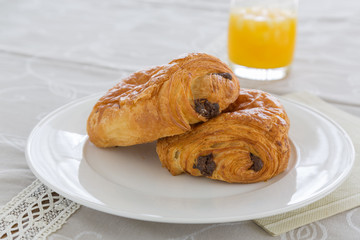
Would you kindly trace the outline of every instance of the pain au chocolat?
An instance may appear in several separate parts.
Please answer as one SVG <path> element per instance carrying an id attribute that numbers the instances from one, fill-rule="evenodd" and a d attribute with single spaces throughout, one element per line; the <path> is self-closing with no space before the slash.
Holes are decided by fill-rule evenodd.
<path id="1" fill-rule="evenodd" d="M 90 141 L 99 147 L 126 146 L 154 141 L 160 138 L 184 133 L 190 131 L 193 125 L 200 122 L 205 122 L 218 115 L 232 103 L 236 100 L 239 94 L 239 84 L 236 77 L 228 66 L 215 57 L 201 53 L 193 53 L 174 60 L 168 64 L 151 68 L 147 70 L 136 72 L 124 79 L 111 89 L 95 104 L 87 122 L 87 130 Z"/>
<path id="2" fill-rule="evenodd" d="M 220 115 L 202 124 L 198 125 L 188 132 L 181 135 L 163 138 L 157 141 L 157 152 L 162 163 L 174 176 L 185 172 L 195 176 L 201 176 L 233 183 L 252 183 L 267 180 L 286 170 L 290 154 L 290 148 L 288 134 L 290 123 L 287 115 L 283 107 L 277 99 L 269 94 L 259 90 L 241 89 L 237 100 L 232 104 Z"/>

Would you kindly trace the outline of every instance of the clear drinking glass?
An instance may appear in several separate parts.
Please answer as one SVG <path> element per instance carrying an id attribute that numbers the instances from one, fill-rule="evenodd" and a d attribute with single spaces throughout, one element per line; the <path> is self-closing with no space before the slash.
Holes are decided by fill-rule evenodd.
<path id="1" fill-rule="evenodd" d="M 254 80 L 278 80 L 286 77 L 293 58 L 296 37 L 297 15 L 297 0 L 232 0 L 231 3 L 228 34 L 228 54 L 231 68 L 238 77 Z"/>

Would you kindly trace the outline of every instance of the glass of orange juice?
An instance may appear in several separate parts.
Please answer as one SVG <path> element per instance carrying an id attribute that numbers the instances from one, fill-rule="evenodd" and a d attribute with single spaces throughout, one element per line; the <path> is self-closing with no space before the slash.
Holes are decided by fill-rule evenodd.
<path id="1" fill-rule="evenodd" d="M 234 72 L 238 77 L 255 80 L 278 80 L 286 77 L 293 58 L 296 38 L 297 12 L 297 0 L 232 0 L 231 4 L 228 34 L 228 53 L 230 64 Z"/>

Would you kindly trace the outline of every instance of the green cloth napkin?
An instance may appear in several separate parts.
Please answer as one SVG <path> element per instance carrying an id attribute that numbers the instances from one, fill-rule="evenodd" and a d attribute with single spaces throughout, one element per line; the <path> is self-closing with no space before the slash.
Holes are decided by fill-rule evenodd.
<path id="1" fill-rule="evenodd" d="M 295 93 L 284 96 L 287 98 L 301 102 L 323 113 L 331 118 L 339 124 L 348 134 L 352 140 L 355 148 L 355 163 L 351 173 L 347 180 L 343 184 L 330 194 L 323 198 L 305 207 L 292 211 L 277 215 L 255 220 L 253 221 L 270 234 L 275 236 L 313 222 L 326 218 L 355 207 L 360 206 L 360 150 L 360 118 L 354 116 L 338 109 L 325 102 L 319 98 L 309 93 Z"/>

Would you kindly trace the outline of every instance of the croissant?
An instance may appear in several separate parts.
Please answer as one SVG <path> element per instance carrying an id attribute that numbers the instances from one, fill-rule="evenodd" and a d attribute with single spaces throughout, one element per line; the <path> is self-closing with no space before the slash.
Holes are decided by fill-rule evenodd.
<path id="1" fill-rule="evenodd" d="M 151 68 L 147 70 L 135 72 L 112 88 L 95 104 L 87 122 L 87 130 L 90 141 L 99 147 L 126 146 L 154 141 L 162 137 L 171 136 L 184 133 L 191 130 L 193 124 L 206 121 L 218 115 L 239 97 L 239 84 L 236 77 L 228 66 L 215 57 L 200 53 L 193 53 L 174 60 L 168 64 Z"/>
<path id="2" fill-rule="evenodd" d="M 163 167 L 167 168 L 171 174 L 176 175 L 186 172 L 194 176 L 202 176 L 232 183 L 251 183 L 268 180 L 286 169 L 290 154 L 288 132 L 290 124 L 288 117 L 284 109 L 277 99 L 269 94 L 259 90 L 241 89 L 240 94 L 236 101 L 232 104 L 220 115 L 202 124 L 198 124 L 192 131 L 176 136 L 159 139 L 157 143 L 157 152 Z"/>

